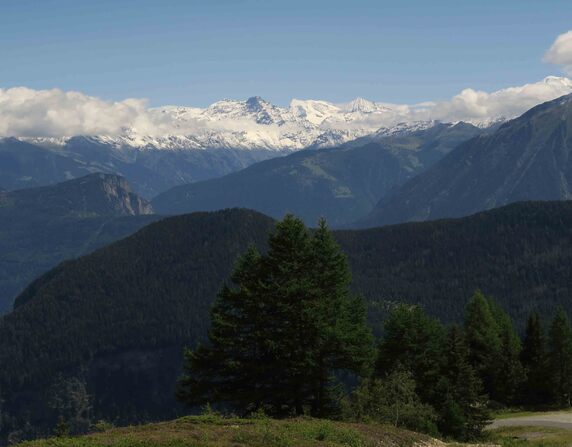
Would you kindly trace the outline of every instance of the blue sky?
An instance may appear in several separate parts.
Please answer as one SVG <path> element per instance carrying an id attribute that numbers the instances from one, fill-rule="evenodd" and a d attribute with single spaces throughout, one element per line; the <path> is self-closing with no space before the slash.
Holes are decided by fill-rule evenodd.
<path id="1" fill-rule="evenodd" d="M 238 0 L 183 1 L 83 0 L 0 0 L 0 88 L 23 86 L 38 89 L 57 87 L 66 90 L 77 90 L 106 99 L 148 98 L 151 105 L 172 104 L 203 106 L 222 98 L 244 98 L 258 94 L 277 104 L 287 104 L 291 98 L 316 98 L 342 102 L 359 96 L 378 101 L 408 103 L 449 98 L 465 87 L 492 91 L 503 87 L 533 82 L 551 74 L 561 75 L 559 67 L 543 63 L 541 57 L 558 35 L 572 28 L 572 2 L 555 0 L 406 1 Z"/>

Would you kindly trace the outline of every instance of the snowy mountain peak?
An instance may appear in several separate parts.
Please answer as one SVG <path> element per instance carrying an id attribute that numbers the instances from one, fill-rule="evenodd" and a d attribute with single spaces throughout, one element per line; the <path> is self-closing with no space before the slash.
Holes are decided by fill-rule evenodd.
<path id="1" fill-rule="evenodd" d="M 534 106 L 572 92 L 572 80 L 564 77 L 549 76 L 538 82 L 488 93 L 467 88 L 449 101 L 427 102 L 410 105 L 375 102 L 359 97 L 347 103 L 337 103 L 320 100 L 293 99 L 288 106 L 278 106 L 256 95 L 245 100 L 224 99 L 204 108 L 173 106 L 148 108 L 132 102 L 115 105 L 109 110 L 109 114 L 119 114 L 119 126 L 112 126 L 106 113 L 100 120 L 87 120 L 88 130 L 83 131 L 84 126 L 77 124 L 68 135 L 91 135 L 118 148 L 131 147 L 138 149 L 156 148 L 163 149 L 209 149 L 226 148 L 237 149 L 296 150 L 308 147 L 328 147 L 377 132 L 388 134 L 426 127 L 437 121 L 445 123 L 466 122 L 483 128 L 518 116 Z M 47 128 L 57 125 L 57 130 L 44 133 L 43 145 L 57 146 L 65 144 L 62 122 L 40 123 Z M 14 120 L 0 120 L 0 135 L 13 135 L 10 123 L 20 123 L 20 117 L 25 115 L 27 109 L 23 109 Z M 72 112 L 60 114 L 67 117 L 78 111 L 76 107 Z M 61 115 L 45 113 L 48 118 Z M 31 139 L 39 134 L 35 128 Z M 19 103 L 12 107 L 19 111 Z M 99 130 L 111 128 L 109 133 Z M 82 110 L 92 110 L 83 106 Z"/>
<path id="2" fill-rule="evenodd" d="M 253 96 L 255 97 L 251 97 L 246 100 L 246 105 L 252 110 L 265 110 L 263 109 L 270 107 L 274 107 L 270 103 L 259 96 Z"/>
<path id="3" fill-rule="evenodd" d="M 376 111 L 379 107 L 373 102 L 360 97 L 358 97 L 349 103 L 348 106 L 350 112 L 355 112 L 370 113 Z"/>

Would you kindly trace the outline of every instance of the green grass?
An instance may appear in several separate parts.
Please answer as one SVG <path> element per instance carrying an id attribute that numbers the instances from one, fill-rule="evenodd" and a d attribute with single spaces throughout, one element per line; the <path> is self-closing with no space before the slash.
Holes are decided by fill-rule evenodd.
<path id="1" fill-rule="evenodd" d="M 307 418 L 301 418 L 286 420 L 275 420 L 267 418 L 253 419 L 236 419 L 207 415 L 208 416 L 186 417 L 174 421 L 122 428 L 115 428 L 81 437 L 69 438 L 54 438 L 21 443 L 18 447 L 319 447 L 404 447 L 422 444 L 429 445 L 432 438 L 404 430 L 377 424 L 354 424 Z"/>
<path id="2" fill-rule="evenodd" d="M 572 431 L 560 428 L 531 426 L 532 427 L 508 427 L 495 430 L 491 433 L 491 441 L 503 447 L 566 447 L 572 445 Z"/>

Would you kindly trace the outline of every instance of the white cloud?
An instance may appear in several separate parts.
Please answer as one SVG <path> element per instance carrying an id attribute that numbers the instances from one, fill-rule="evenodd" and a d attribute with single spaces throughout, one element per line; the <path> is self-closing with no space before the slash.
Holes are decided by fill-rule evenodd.
<path id="1" fill-rule="evenodd" d="M 128 128 L 130 135 L 149 136 L 182 135 L 193 135 L 202 133 L 225 133 L 242 132 L 278 142 L 295 134 L 311 136 L 308 132 L 312 129 L 315 135 L 317 123 L 303 120 L 300 114 L 288 109 L 276 109 L 279 114 L 285 118 L 287 124 L 281 126 L 256 124 L 255 117 L 244 113 L 244 109 L 233 108 L 213 115 L 213 110 L 173 107 L 149 109 L 144 99 L 129 99 L 114 102 L 107 101 L 78 92 L 66 92 L 58 89 L 40 90 L 19 87 L 0 90 L 0 136 L 35 137 L 57 137 L 79 135 L 101 135 L 114 136 L 124 134 Z M 482 123 L 502 117 L 511 118 L 519 115 L 534 106 L 572 92 L 572 80 L 562 77 L 548 77 L 540 82 L 505 89 L 490 93 L 467 88 L 448 101 L 428 102 L 412 105 L 378 103 L 375 113 L 349 112 L 338 105 L 322 102 L 327 105 L 321 129 L 372 131 L 403 122 L 434 120 L 449 122 L 463 121 Z M 296 107 L 315 107 L 315 101 L 295 101 Z"/>
<path id="2" fill-rule="evenodd" d="M 492 93 L 474 90 L 469 88 L 464 90 L 449 101 L 439 102 L 432 106 L 412 113 L 421 117 L 444 121 L 465 121 L 474 122 L 492 120 L 502 117 L 507 118 L 513 118 L 523 113 L 529 109 L 541 103 L 552 100 L 564 95 L 572 93 L 572 80 L 567 78 L 550 76 L 537 83 L 503 89 Z"/>
<path id="3" fill-rule="evenodd" d="M 559 35 L 545 54 L 544 61 L 550 63 L 562 66 L 565 73 L 572 76 L 572 30 Z"/>
<path id="4" fill-rule="evenodd" d="M 76 135 L 118 135 L 126 128 L 134 129 L 138 133 L 147 134 L 168 133 L 171 129 L 169 120 L 159 116 L 151 116 L 143 99 L 127 99 L 116 102 L 106 101 L 74 91 L 65 92 L 59 89 L 35 90 L 23 87 L 0 89 L 0 136 L 54 137 Z"/>

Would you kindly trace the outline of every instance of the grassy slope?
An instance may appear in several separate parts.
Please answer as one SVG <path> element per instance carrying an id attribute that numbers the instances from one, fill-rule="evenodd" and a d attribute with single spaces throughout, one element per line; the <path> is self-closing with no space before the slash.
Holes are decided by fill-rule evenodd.
<path id="1" fill-rule="evenodd" d="M 572 431 L 565 428 L 536 426 L 525 426 L 503 427 L 492 430 L 490 434 L 490 440 L 495 443 L 503 447 L 567 447 L 572 445 Z M 495 419 L 503 419 L 536 416 L 544 417 L 551 414 L 560 415 L 572 412 L 572 410 L 544 411 L 531 411 L 509 410 L 495 414 Z"/>
<path id="2" fill-rule="evenodd" d="M 186 417 L 172 421 L 125 428 L 117 428 L 76 438 L 55 438 L 24 443 L 18 447 L 182 447 L 342 447 L 385 447 L 422 445 L 426 447 L 433 445 L 438 446 L 443 444 L 426 436 L 391 427 L 374 424 L 354 424 L 304 418 L 289 420 L 257 419 L 225 419 L 214 416 L 200 416 L 196 417 Z"/>
<path id="3" fill-rule="evenodd" d="M 507 427 L 498 429 L 493 432 L 491 436 L 491 440 L 503 447 L 567 447 L 572 445 L 572 431 L 566 429 L 553 427 L 543 427 L 535 426 L 533 427 Z"/>

